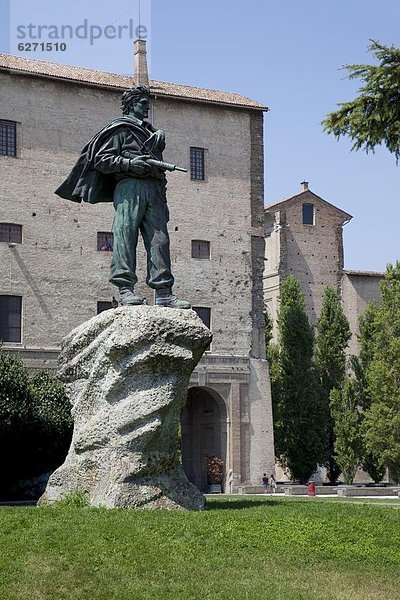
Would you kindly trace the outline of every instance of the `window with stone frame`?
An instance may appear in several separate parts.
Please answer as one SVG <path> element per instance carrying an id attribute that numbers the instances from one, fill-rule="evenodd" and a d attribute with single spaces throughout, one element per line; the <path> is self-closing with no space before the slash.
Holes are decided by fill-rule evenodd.
<path id="1" fill-rule="evenodd" d="M 315 221 L 314 204 L 304 203 L 302 206 L 302 210 L 303 224 L 310 225 L 315 225 Z"/>
<path id="2" fill-rule="evenodd" d="M 204 181 L 205 179 L 205 149 L 198 147 L 190 147 L 190 172 L 191 180 Z"/>
<path id="3" fill-rule="evenodd" d="M 203 259 L 210 259 L 210 242 L 203 240 L 191 240 L 191 254 L 192 258 Z"/>
<path id="4" fill-rule="evenodd" d="M 16 122 L 7 120 L 0 120 L 0 155 L 6 156 L 17 157 L 17 139 L 16 141 L 17 133 Z"/>
<path id="5" fill-rule="evenodd" d="M 4 342 L 11 342 L 20 343 L 21 341 L 22 302 L 22 296 L 0 295 L 0 340 Z"/>
<path id="6" fill-rule="evenodd" d="M 97 250 L 99 251 L 103 251 L 112 252 L 113 250 L 113 233 L 111 232 L 97 232 Z"/>
<path id="7" fill-rule="evenodd" d="M 193 306 L 192 309 L 196 312 L 199 317 L 208 328 L 211 329 L 211 308 L 207 307 Z"/>
<path id="8" fill-rule="evenodd" d="M 0 242 L 20 244 L 22 243 L 22 225 L 18 224 L 8 223 L 0 223 Z"/>

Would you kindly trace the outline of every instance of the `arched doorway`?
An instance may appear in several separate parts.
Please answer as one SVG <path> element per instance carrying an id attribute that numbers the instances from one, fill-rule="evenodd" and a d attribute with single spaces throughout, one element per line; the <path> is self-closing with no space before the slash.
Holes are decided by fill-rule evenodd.
<path id="1" fill-rule="evenodd" d="M 206 455 L 214 455 L 222 459 L 226 470 L 227 426 L 227 419 L 225 403 L 219 394 L 210 388 L 200 387 L 191 387 L 188 392 L 187 402 L 182 412 L 182 457 L 183 467 L 188 478 L 202 492 L 207 491 Z"/>

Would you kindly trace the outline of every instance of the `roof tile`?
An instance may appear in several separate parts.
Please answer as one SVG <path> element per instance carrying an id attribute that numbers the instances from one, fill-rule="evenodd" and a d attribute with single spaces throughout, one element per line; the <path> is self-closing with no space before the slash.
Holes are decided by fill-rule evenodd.
<path id="1" fill-rule="evenodd" d="M 123 90 L 134 85 L 134 80 L 133 76 L 124 75 L 99 71 L 75 66 L 71 66 L 12 55 L 0 54 L 0 68 L 35 75 L 61 79 Z M 152 94 L 163 96 L 174 97 L 201 102 L 213 103 L 236 106 L 250 109 L 269 110 L 265 106 L 247 97 L 233 93 L 151 80 L 150 85 Z"/>

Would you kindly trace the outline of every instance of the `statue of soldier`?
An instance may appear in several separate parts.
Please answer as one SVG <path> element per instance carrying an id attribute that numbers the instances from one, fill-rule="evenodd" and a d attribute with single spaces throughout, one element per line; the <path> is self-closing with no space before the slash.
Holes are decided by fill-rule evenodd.
<path id="1" fill-rule="evenodd" d="M 64 198 L 78 202 L 84 201 L 92 203 L 113 201 L 115 210 L 113 257 L 111 267 L 110 282 L 119 287 L 121 305 L 140 305 L 144 300 L 133 292 L 137 281 L 136 270 L 136 252 L 139 229 L 143 238 L 147 256 L 147 274 L 146 283 L 155 290 L 156 305 L 184 309 L 190 308 L 190 304 L 175 297 L 172 292 L 174 280 L 171 270 L 169 240 L 167 225 L 169 215 L 166 197 L 166 181 L 165 170 L 184 170 L 163 162 L 162 153 L 165 147 L 165 132 L 153 127 L 146 119 L 149 112 L 149 88 L 138 86 L 124 92 L 122 96 L 122 106 L 123 116 L 112 121 L 90 140 L 83 150 L 70 175 L 55 193 Z"/>

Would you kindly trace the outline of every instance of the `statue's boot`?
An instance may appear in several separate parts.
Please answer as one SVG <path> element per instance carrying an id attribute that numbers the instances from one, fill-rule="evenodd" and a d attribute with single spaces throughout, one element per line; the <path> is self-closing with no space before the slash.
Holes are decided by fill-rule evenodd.
<path id="1" fill-rule="evenodd" d="M 171 308 L 186 309 L 191 309 L 191 304 L 184 300 L 179 300 L 172 292 L 172 288 L 162 288 L 160 289 L 156 289 L 156 297 L 155 304 L 158 306 L 162 306 Z"/>
<path id="2" fill-rule="evenodd" d="M 119 291 L 120 291 L 120 304 L 123 305 L 142 305 L 144 299 L 140 297 L 135 295 L 132 288 L 125 287 L 121 287 Z"/>

